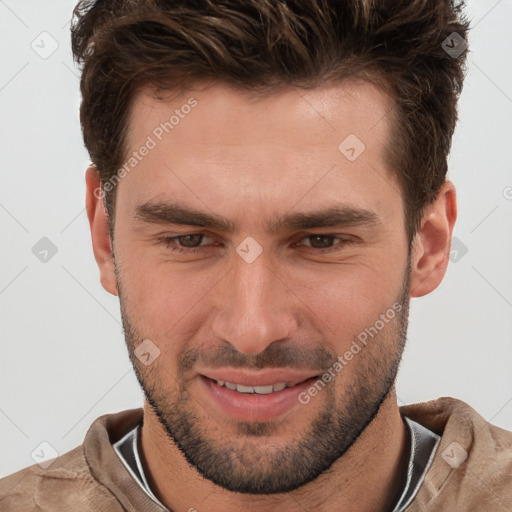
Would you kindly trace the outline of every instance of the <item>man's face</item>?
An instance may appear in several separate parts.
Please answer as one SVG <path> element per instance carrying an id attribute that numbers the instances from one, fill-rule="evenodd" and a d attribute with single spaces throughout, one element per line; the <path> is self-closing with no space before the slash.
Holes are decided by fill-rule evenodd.
<path id="1" fill-rule="evenodd" d="M 389 136 L 390 99 L 371 84 L 347 82 L 308 91 L 289 89 L 258 100 L 218 84 L 164 101 L 143 92 L 136 97 L 130 122 L 129 149 L 139 154 L 118 186 L 114 238 L 116 270 L 124 327 L 131 358 L 147 399 L 170 438 L 203 476 L 226 488 L 237 492 L 270 493 L 290 491 L 317 477 L 348 449 L 373 418 L 392 387 L 405 340 L 409 296 L 408 251 L 401 195 L 396 177 L 385 165 L 384 152 Z M 142 361 L 133 352 L 144 339 L 146 344 Z M 239 385 L 234 391 L 216 381 Z M 203 218 L 184 213 L 184 209 L 203 214 Z"/>

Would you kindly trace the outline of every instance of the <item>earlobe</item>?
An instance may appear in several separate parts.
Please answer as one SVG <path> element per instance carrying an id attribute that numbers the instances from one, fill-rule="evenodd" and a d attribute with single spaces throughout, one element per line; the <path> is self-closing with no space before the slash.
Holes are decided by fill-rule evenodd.
<path id="1" fill-rule="evenodd" d="M 446 272 L 449 259 L 452 234 L 457 215 L 456 196 L 455 186 L 451 182 L 446 181 L 436 199 L 432 204 L 427 207 L 423 216 L 420 228 L 416 234 L 413 244 L 411 259 L 411 280 L 410 297 L 421 297 L 431 292 L 439 286 Z"/>
<path id="2" fill-rule="evenodd" d="M 96 261 L 98 265 L 100 273 L 100 281 L 105 290 L 114 295 L 118 295 L 117 281 L 115 273 L 115 266 L 110 236 L 108 216 L 104 206 L 100 182 L 97 169 L 93 164 L 86 170 L 86 210 L 90 226 L 93 249 Z"/>

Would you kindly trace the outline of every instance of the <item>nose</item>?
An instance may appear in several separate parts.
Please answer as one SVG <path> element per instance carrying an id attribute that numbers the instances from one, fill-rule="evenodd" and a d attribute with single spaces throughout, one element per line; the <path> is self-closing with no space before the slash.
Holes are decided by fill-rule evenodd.
<path id="1" fill-rule="evenodd" d="M 239 352 L 255 355 L 261 352 L 273 342 L 293 337 L 298 325 L 294 310 L 297 306 L 297 299 L 283 281 L 269 259 L 262 254 L 257 260 L 251 263 L 246 262 L 234 254 L 234 267 L 222 282 L 217 298 L 217 309 L 212 323 L 213 333 L 217 339 L 230 342 Z"/>

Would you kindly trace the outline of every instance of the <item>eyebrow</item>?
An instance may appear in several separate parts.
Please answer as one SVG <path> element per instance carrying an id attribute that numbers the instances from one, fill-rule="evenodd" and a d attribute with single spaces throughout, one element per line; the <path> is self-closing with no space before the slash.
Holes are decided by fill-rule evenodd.
<path id="1" fill-rule="evenodd" d="M 296 229 L 307 229 L 329 227 L 378 227 L 384 223 L 375 211 L 348 206 L 335 206 L 309 212 L 288 213 L 280 217 L 275 217 L 265 225 L 268 231 L 275 232 Z M 147 202 L 136 207 L 134 217 L 135 219 L 145 223 L 156 224 L 170 224 L 202 227 L 231 233 L 236 231 L 236 225 L 230 220 L 213 213 L 208 213 L 181 205 L 177 203 L 163 202 L 154 203 Z"/>

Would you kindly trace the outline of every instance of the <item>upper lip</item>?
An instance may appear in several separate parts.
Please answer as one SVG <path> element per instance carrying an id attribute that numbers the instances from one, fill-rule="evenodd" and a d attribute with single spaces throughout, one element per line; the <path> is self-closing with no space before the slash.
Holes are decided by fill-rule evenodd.
<path id="1" fill-rule="evenodd" d="M 287 369 L 274 369 L 272 368 L 250 371 L 243 369 L 229 369 L 213 369 L 200 372 L 201 375 L 213 380 L 219 380 L 232 383 L 240 384 L 246 386 L 266 386 L 278 383 L 295 384 L 316 376 L 322 372 L 309 372 Z"/>

